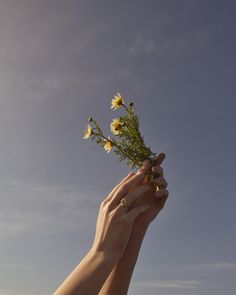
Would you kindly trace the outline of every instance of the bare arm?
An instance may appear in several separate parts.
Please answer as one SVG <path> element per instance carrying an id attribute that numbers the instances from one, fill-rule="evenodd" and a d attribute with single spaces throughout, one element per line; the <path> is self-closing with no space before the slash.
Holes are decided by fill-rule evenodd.
<path id="1" fill-rule="evenodd" d="M 166 189 L 162 189 L 154 195 L 157 199 L 157 205 L 154 207 L 143 213 L 135 220 L 128 244 L 125 251 L 123 255 L 113 269 L 105 283 L 100 291 L 99 295 L 126 295 L 128 291 L 129 286 L 142 243 L 143 239 L 148 228 L 151 222 L 157 215 L 163 207 L 166 200 L 168 196 L 168 192 Z M 154 182 L 156 185 L 161 184 L 167 185 L 167 182 L 164 180 L 163 169 L 159 166 L 165 157 L 160 154 L 156 160 L 152 169 L 155 174 L 159 174 L 159 176 Z M 149 170 L 149 165 L 145 168 Z"/>
<path id="2" fill-rule="evenodd" d="M 115 295 L 126 295 L 128 291 L 129 286 L 132 276 L 133 272 L 139 253 L 145 233 L 145 229 L 142 233 L 139 229 L 137 230 L 133 230 L 128 244 L 124 254 L 117 264 L 115 266 L 107 279 L 100 292 L 99 295 L 106 295 L 110 294 Z"/>
<path id="3" fill-rule="evenodd" d="M 98 294 L 104 282 L 114 266 L 114 261 L 105 257 L 102 253 L 90 251 L 83 259 L 79 264 L 59 288 L 55 291 L 54 295 L 66 295 L 87 294 Z"/>
<path id="4" fill-rule="evenodd" d="M 133 204 L 134 201 L 140 197 L 146 192 L 152 191 L 150 185 L 137 186 L 137 184 L 144 179 L 145 175 L 141 170 L 140 173 L 135 174 L 131 173 L 117 185 L 101 204 L 97 221 L 95 238 L 91 249 L 82 261 L 55 292 L 54 295 L 97 295 L 105 281 L 114 267 L 122 256 L 127 246 L 135 219 L 141 214 L 149 209 L 149 205 L 134 206 L 130 211 L 128 206 L 122 206 L 121 199 L 125 197 L 127 205 Z"/>

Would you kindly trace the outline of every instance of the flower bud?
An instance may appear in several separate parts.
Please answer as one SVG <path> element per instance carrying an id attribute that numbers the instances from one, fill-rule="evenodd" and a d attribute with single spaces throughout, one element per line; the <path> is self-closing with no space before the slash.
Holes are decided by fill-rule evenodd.
<path id="1" fill-rule="evenodd" d="M 130 102 L 129 105 L 131 107 L 133 107 L 134 103 L 132 102 Z"/>
<path id="2" fill-rule="evenodd" d="M 90 117 L 88 117 L 88 122 L 92 122 L 94 120 Z"/>

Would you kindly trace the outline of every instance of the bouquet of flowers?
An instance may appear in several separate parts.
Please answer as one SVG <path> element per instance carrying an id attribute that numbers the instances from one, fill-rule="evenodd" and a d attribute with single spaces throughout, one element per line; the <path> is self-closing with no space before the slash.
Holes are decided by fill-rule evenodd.
<path id="1" fill-rule="evenodd" d="M 148 159 L 152 162 L 156 157 L 156 153 L 151 152 L 151 148 L 145 145 L 144 139 L 139 130 L 139 117 L 135 114 L 134 109 L 134 103 L 130 102 L 127 106 L 124 99 L 119 92 L 113 98 L 111 102 L 111 109 L 116 110 L 122 107 L 125 112 L 123 116 L 119 116 L 116 118 L 114 118 L 110 125 L 110 129 L 115 137 L 106 136 L 102 131 L 96 120 L 91 117 L 88 118 L 88 124 L 84 133 L 83 138 L 86 139 L 90 138 L 91 140 L 95 140 L 99 144 L 109 153 L 113 150 L 118 157 L 119 161 L 126 160 L 128 165 L 132 168 L 140 168 L 144 160 Z M 148 174 L 149 179 L 152 179 L 152 175 L 151 170 L 149 176 Z"/>

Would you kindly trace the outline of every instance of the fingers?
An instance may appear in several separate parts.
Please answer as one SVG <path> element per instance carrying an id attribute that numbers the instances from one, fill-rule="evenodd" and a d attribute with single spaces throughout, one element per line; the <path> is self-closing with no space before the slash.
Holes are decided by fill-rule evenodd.
<path id="1" fill-rule="evenodd" d="M 132 203 L 135 199 L 139 197 L 141 193 L 141 189 L 137 191 L 135 187 L 142 185 L 142 187 L 147 184 L 143 185 L 145 182 L 145 177 L 149 170 L 151 166 L 150 160 L 144 160 L 143 165 L 136 174 L 133 172 L 131 172 L 115 186 L 108 196 L 104 201 L 104 203 L 109 202 L 109 211 L 121 206 L 119 206 L 120 200 L 124 197 L 126 197 L 128 205 Z M 167 186 L 167 182 L 164 178 L 163 168 L 159 166 L 165 158 L 165 153 L 160 153 L 154 161 L 152 165 L 156 165 L 152 169 L 157 178 L 152 181 L 153 182 L 148 184 L 148 189 L 150 189 L 150 184 L 151 184 L 155 187 L 159 185 L 162 188 Z M 133 188 L 135 190 L 132 192 Z M 141 188 L 144 189 L 146 188 Z"/>
<path id="2" fill-rule="evenodd" d="M 150 167 L 150 161 L 146 160 L 143 163 L 143 165 L 136 174 L 133 171 L 131 172 L 118 183 L 109 194 L 105 200 L 104 201 L 105 203 L 110 200 L 111 200 L 113 196 L 120 186 L 121 185 L 131 178 L 135 175 L 139 173 L 143 173 L 146 174 Z"/>
<path id="3" fill-rule="evenodd" d="M 160 153 L 153 162 L 153 166 L 160 166 L 164 160 L 166 156 L 164 153 Z"/>
<path id="4" fill-rule="evenodd" d="M 150 161 L 149 160 L 145 160 L 143 163 L 143 164 L 139 171 L 141 171 L 146 174 L 149 170 L 151 165 Z"/>
<path id="5" fill-rule="evenodd" d="M 160 166 L 164 160 L 166 156 L 164 153 L 160 153 L 157 157 L 153 162 L 152 165 L 152 169 L 151 169 L 153 173 L 156 177 L 158 177 L 162 175 L 163 175 L 163 170 L 161 167 L 162 171 L 159 171 L 157 170 Z"/>
<path id="6" fill-rule="evenodd" d="M 109 201 L 112 197 L 115 192 L 116 192 L 120 185 L 129 179 L 136 174 L 132 171 L 133 172 L 131 172 L 122 179 L 113 189 L 109 194 L 104 201 L 105 202 Z"/>
<path id="7" fill-rule="evenodd" d="M 162 189 L 160 190 L 154 194 L 154 196 L 156 199 L 157 203 L 157 207 L 160 207 L 158 208 L 163 209 L 167 199 L 169 195 L 169 191 L 166 189 Z"/>
<path id="8" fill-rule="evenodd" d="M 119 184 L 116 186 L 118 186 L 130 178 L 134 175 L 136 174 L 132 171 L 133 172 L 131 172 L 121 180 Z"/>
<path id="9" fill-rule="evenodd" d="M 120 185 L 112 197 L 110 201 L 110 207 L 111 209 L 117 206 L 119 203 L 122 197 L 126 196 L 126 194 L 136 186 L 142 182 L 145 177 L 145 174 L 141 171 L 140 171 L 134 175 Z"/>
<path id="10" fill-rule="evenodd" d="M 159 166 L 154 166 L 156 167 L 152 167 L 152 171 L 156 178 L 157 177 L 162 177 L 163 179 L 164 175 L 163 168 Z"/>
<path id="11" fill-rule="evenodd" d="M 154 196 L 156 199 L 156 200 L 160 199 L 164 197 L 168 197 L 169 193 L 169 191 L 165 188 L 164 188 L 160 190 L 154 194 Z"/>
<path id="12" fill-rule="evenodd" d="M 151 181 L 151 184 L 155 185 L 153 186 L 158 186 L 160 189 L 160 187 L 165 188 L 169 185 L 168 184 L 166 180 L 162 177 L 158 177 L 160 178 L 157 178 Z"/>
<path id="13" fill-rule="evenodd" d="M 148 184 L 140 186 L 137 187 L 132 191 L 127 194 L 125 198 L 126 198 L 127 202 L 127 208 L 129 208 L 132 203 L 138 198 L 142 196 L 144 193 L 145 195 L 149 192 L 150 194 L 154 194 L 153 193 L 152 187 Z"/>

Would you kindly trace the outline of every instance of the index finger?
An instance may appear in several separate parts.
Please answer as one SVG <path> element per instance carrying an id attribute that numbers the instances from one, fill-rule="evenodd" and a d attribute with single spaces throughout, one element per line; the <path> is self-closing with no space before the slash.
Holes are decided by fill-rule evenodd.
<path id="1" fill-rule="evenodd" d="M 164 153 L 160 153 L 153 162 L 152 166 L 160 166 L 164 160 L 166 156 Z"/>
<path id="2" fill-rule="evenodd" d="M 136 174 L 133 172 L 131 172 L 121 180 L 112 190 L 108 195 L 105 200 L 105 201 L 109 201 L 112 197 L 119 187 L 119 186 L 125 182 L 133 176 Z"/>
<path id="3" fill-rule="evenodd" d="M 155 178 L 162 176 L 163 178 L 163 171 L 157 171 L 162 167 L 160 167 L 166 156 L 164 153 L 160 153 L 153 162 L 151 170 L 152 170 L 152 174 L 153 172 L 155 176 L 154 178 Z"/>
<path id="4" fill-rule="evenodd" d="M 119 186 L 115 192 L 110 200 L 111 206 L 112 206 L 120 201 L 121 198 L 123 197 L 131 190 L 136 186 L 142 182 L 145 177 L 145 173 L 142 171 L 140 171 L 121 184 Z"/>

